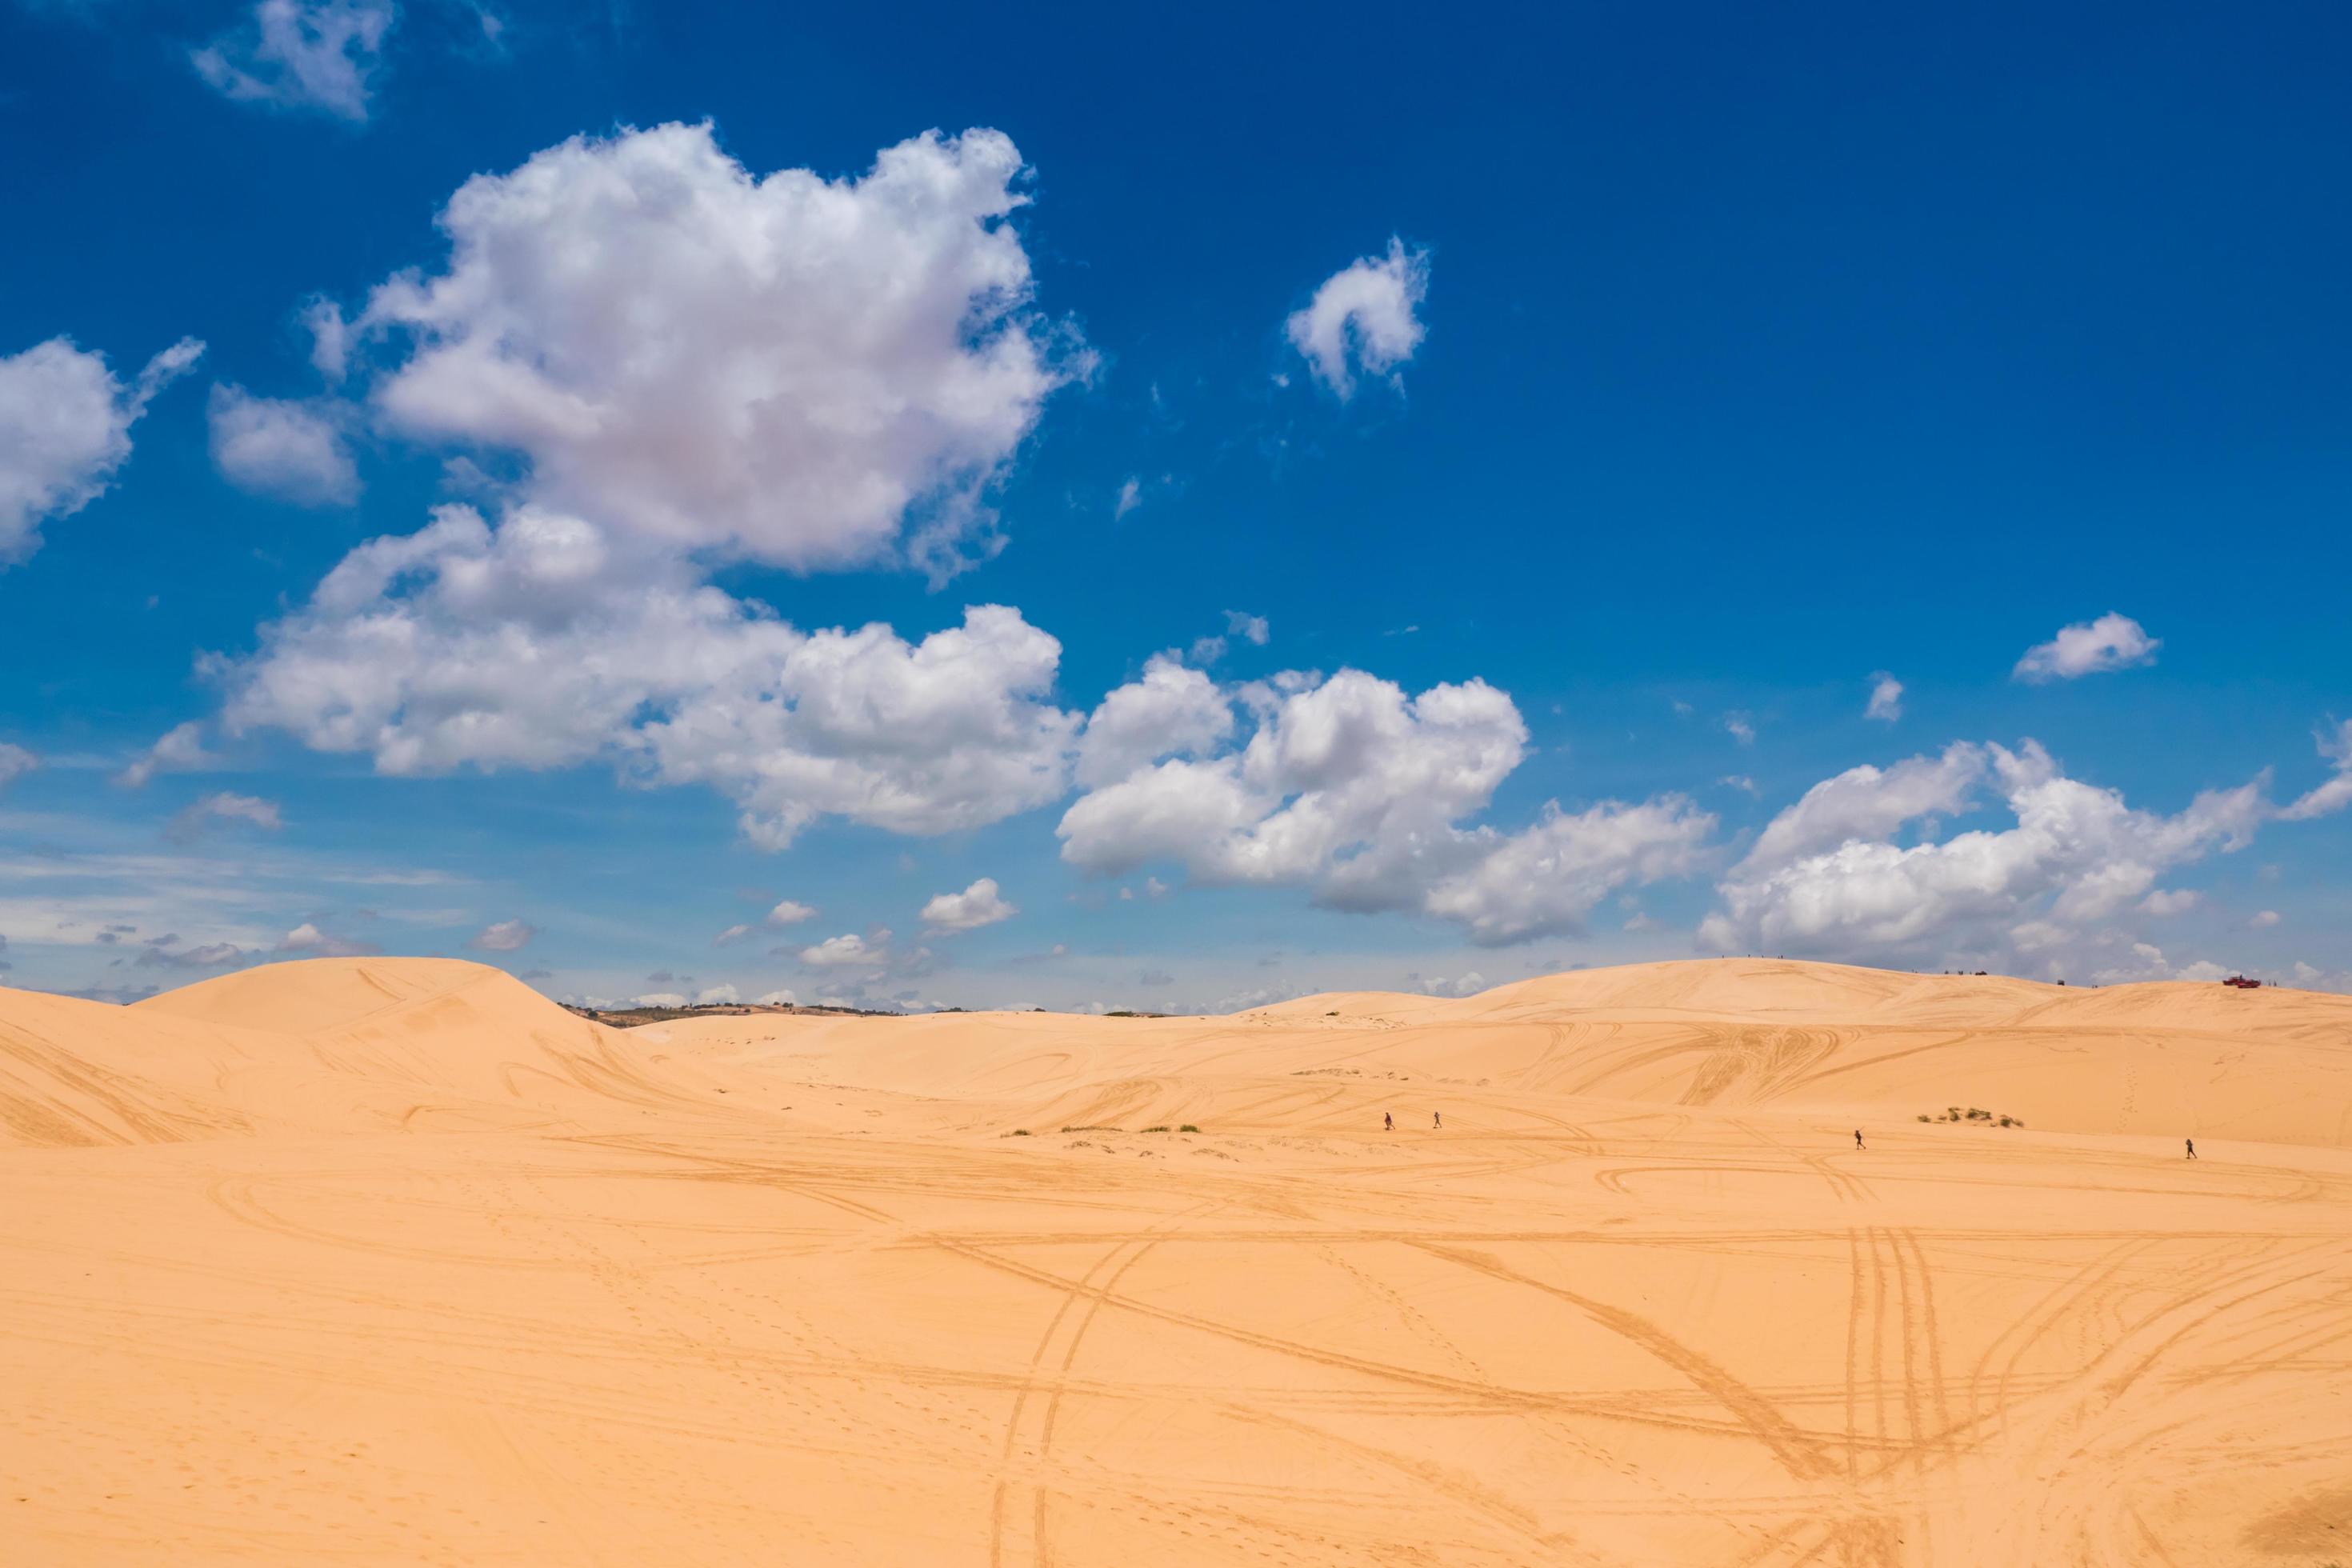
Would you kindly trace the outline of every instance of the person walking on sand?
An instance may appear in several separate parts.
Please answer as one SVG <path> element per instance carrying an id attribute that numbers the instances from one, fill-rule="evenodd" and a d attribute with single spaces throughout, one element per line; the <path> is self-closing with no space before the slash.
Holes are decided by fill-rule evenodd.
<path id="1" fill-rule="evenodd" d="M 1433 1112 L 1433 1129 L 1442 1129 L 1442 1113 Z"/>
<path id="2" fill-rule="evenodd" d="M 1392 1113 L 1383 1112 L 1384 1131 L 1393 1131 L 1393 1120 Z"/>
<path id="3" fill-rule="evenodd" d="M 2186 1159 L 2193 1161 L 2199 1158 L 2196 1152 L 2193 1138 L 2186 1139 Z"/>
<path id="4" fill-rule="evenodd" d="M 1853 1135 L 1855 1146 L 1858 1150 L 1865 1148 L 1863 1133 L 1860 1130 L 1855 1130 Z"/>

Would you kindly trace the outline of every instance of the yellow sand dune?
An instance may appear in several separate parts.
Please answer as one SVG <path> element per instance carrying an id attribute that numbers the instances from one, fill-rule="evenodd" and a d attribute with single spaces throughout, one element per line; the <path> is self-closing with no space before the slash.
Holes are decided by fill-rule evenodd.
<path id="1" fill-rule="evenodd" d="M 661 1068 L 630 1034 L 582 1020 L 499 970 L 456 960 L 366 958 L 296 961 L 208 980 L 124 1007 L 0 989 L 0 1146 L 171 1142 L 265 1131 L 495 1126 L 552 1128 L 609 1123 L 614 1115 L 706 1110 L 715 1089 L 681 1063 Z"/>
<path id="2" fill-rule="evenodd" d="M 1217 1118 L 1225 1128 L 1361 1127 L 1368 1108 L 1399 1079 L 1497 1100 L 1494 1115 L 1536 1117 L 1554 1097 L 1730 1109 L 1760 1106 L 1885 1121 L 1979 1108 L 2049 1131 L 2195 1135 L 2352 1148 L 2352 996 L 2175 983 L 2079 990 L 2004 978 L 1937 976 L 1783 961 L 1729 960 L 1637 965 L 1543 977 L 1457 1001 L 1390 993 L 1322 994 L 1220 1019 L 1047 1019 L 1030 1015 L 962 1015 L 887 1021 L 771 1015 L 699 1019 L 665 1026 L 665 1038 L 709 1060 L 793 1061 L 865 1086 L 990 1105 L 1013 1123 Z M 1297 1093 L 1260 1109 L 1266 1080 L 1302 1075 L 1359 1087 L 1324 1094 L 1322 1112 L 1301 1112 Z"/>
<path id="3" fill-rule="evenodd" d="M 2352 1564 L 2352 999 L 2200 984 L 2084 989 L 1748 959 L 1572 972 L 1453 1001 L 1381 993 L 1318 996 L 1223 1018 L 731 1016 L 615 1031 L 577 1019 L 497 971 L 449 961 L 359 959 L 270 965 L 122 1007 L 0 990 L 0 1562 L 35 1563 L 563 1563 Z M 2024 1129 L 1914 1120 L 1956 1104 L 2025 1119 Z"/>

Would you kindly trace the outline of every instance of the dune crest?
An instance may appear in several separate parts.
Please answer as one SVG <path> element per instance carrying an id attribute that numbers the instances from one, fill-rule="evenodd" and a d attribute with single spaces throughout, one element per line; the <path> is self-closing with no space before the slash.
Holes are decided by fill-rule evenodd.
<path id="1" fill-rule="evenodd" d="M 708 1109 L 713 1092 L 686 1063 L 664 1069 L 630 1034 L 580 1018 L 496 968 L 452 959 L 325 958 L 272 964 L 206 980 L 122 1007 L 0 989 L 0 1146 L 173 1142 L 269 1131 L 411 1131 L 498 1127 L 582 1130 L 629 1115 Z"/>

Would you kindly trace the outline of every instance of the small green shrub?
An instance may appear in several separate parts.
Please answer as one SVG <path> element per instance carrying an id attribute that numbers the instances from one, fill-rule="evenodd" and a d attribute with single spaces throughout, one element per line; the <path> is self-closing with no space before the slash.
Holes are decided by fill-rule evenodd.
<path id="1" fill-rule="evenodd" d="M 1180 1131 L 1186 1133 L 1200 1133 L 1200 1129 L 1196 1124 L 1186 1123 L 1181 1125 Z"/>
<path id="2" fill-rule="evenodd" d="M 1166 1124 L 1145 1127 L 1141 1131 L 1146 1133 L 1162 1133 L 1167 1132 L 1171 1130 Z"/>
<path id="3" fill-rule="evenodd" d="M 2007 1128 L 2023 1128 L 2026 1124 L 2021 1119 L 2005 1114 L 1999 1115 L 1980 1108 L 1969 1108 L 1964 1110 L 1958 1107 L 1948 1107 L 1941 1117 L 1927 1113 L 1916 1114 L 1916 1121 L 1924 1123 L 1979 1122 Z"/>
<path id="4" fill-rule="evenodd" d="M 1032 1135 L 1026 1129 L 1016 1129 L 1004 1135 L 1012 1137 L 1027 1137 Z"/>

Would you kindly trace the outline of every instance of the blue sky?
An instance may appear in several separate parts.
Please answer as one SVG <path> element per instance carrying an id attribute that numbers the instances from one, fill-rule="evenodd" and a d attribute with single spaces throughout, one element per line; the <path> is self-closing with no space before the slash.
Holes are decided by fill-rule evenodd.
<path id="1" fill-rule="evenodd" d="M 1588 6 L 1443 19 L 1406 8 L 746 15 L 740 8 L 15 0 L 0 5 L 0 174 L 11 230 L 0 278 L 0 953 L 10 984 L 125 996 L 269 958 L 366 949 L 478 956 L 565 997 L 782 994 L 886 1005 L 1215 1007 L 1341 985 L 1458 990 L 1574 964 L 1752 951 L 2087 980 L 2250 972 L 2352 989 L 2352 637 L 2347 637 L 2352 116 L 2336 72 L 2352 25 L 2332 7 L 1995 6 L 1940 18 L 1867 7 Z"/>

